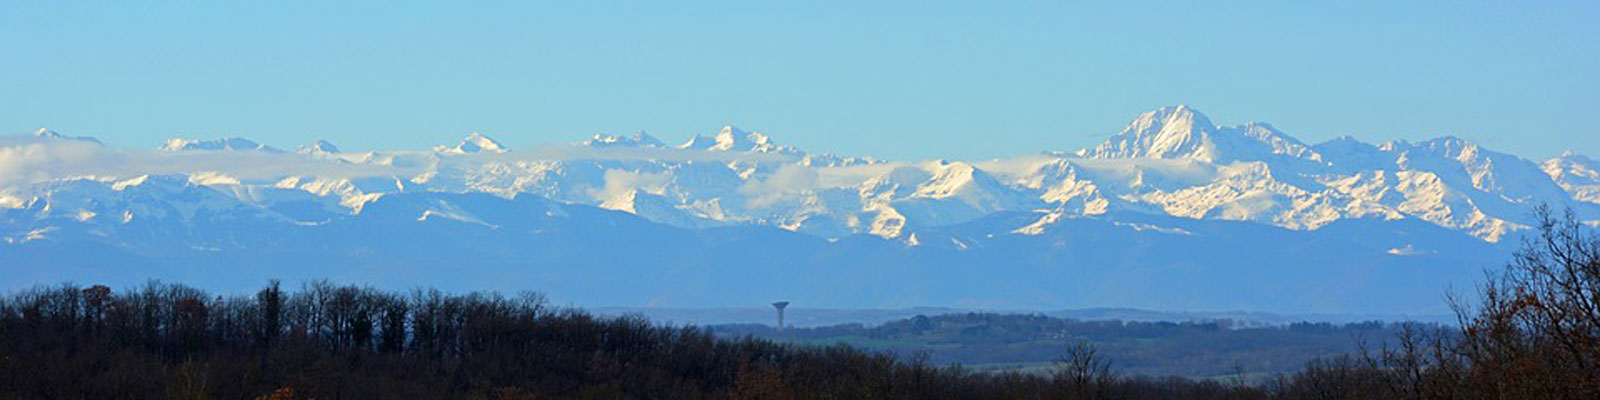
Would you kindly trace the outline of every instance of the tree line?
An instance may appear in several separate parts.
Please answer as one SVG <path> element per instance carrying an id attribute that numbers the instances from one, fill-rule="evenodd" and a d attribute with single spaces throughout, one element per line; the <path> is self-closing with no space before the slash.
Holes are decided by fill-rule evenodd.
<path id="1" fill-rule="evenodd" d="M 1026 398 L 1081 389 L 1067 379 L 1021 374 L 981 374 L 838 346 L 793 346 L 753 338 L 722 340 L 698 328 L 657 326 L 637 317 L 598 318 L 577 310 L 552 308 L 537 294 L 507 296 L 491 293 L 450 294 L 428 289 L 401 293 L 317 281 L 290 292 L 273 283 L 252 296 L 217 296 L 185 285 L 154 283 L 119 292 L 104 286 L 64 285 L 20 291 L 0 300 L 0 398 L 79 399 L 274 399 L 297 398 L 341 399 L 728 398 Z M 1138 390 L 1200 398 L 1229 391 L 1220 384 L 1175 380 L 1139 383 Z"/>
<path id="2" fill-rule="evenodd" d="M 714 325 L 705 327 L 721 338 L 757 337 L 804 343 L 847 343 L 867 350 L 891 352 L 906 360 L 926 354 L 927 360 L 935 364 L 964 364 L 984 370 L 1046 370 L 1064 351 L 1061 343 L 1084 342 L 1092 344 L 1121 374 L 1199 378 L 1245 376 L 1253 383 L 1276 374 L 1297 372 L 1310 360 L 1358 352 L 1365 346 L 1379 348 L 1406 331 L 1430 335 L 1452 327 L 1431 323 L 1370 321 L 1344 324 L 1300 322 L 1282 325 L 1251 324 L 1228 320 L 1171 322 L 1103 320 L 1080 320 L 1039 315 L 968 312 L 926 316 L 921 315 L 874 325 L 853 324 L 777 329 L 769 325 L 747 324 Z"/>
<path id="3" fill-rule="evenodd" d="M 1563 219 L 1542 210 L 1541 236 L 1529 241 L 1508 266 L 1490 275 L 1475 303 L 1455 302 L 1461 321 L 1459 331 L 1402 330 L 1391 343 L 1357 354 L 1312 361 L 1303 370 L 1258 382 L 1120 376 L 1100 350 L 1080 342 L 1066 345 L 1053 373 L 982 373 L 843 346 L 800 346 L 752 338 L 720 339 L 703 329 L 654 325 L 638 317 L 599 318 L 577 310 L 552 307 L 538 294 L 444 293 L 433 289 L 399 292 L 314 281 L 290 292 L 275 282 L 252 295 L 221 296 L 178 284 L 151 283 L 128 290 L 71 284 L 17 291 L 0 299 L 0 399 L 533 399 L 537 398 L 828 399 L 882 398 L 977 399 L 1535 399 L 1600 398 L 1600 241 L 1569 213 Z"/>

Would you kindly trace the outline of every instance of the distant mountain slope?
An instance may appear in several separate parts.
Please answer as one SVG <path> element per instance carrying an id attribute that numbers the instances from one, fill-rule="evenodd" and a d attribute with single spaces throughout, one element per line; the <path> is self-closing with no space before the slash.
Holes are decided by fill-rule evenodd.
<path id="1" fill-rule="evenodd" d="M 1531 207 L 1542 204 L 1574 209 L 1583 220 L 1600 220 L 1596 162 L 1576 154 L 1537 163 L 1455 138 L 1370 144 L 1346 138 L 1310 146 L 1262 122 L 1220 128 L 1195 109 L 1178 105 L 1142 114 L 1118 135 L 1073 155 L 1043 155 L 977 162 L 937 160 L 902 162 L 812 153 L 731 126 L 676 147 L 642 133 L 628 137 L 600 135 L 580 144 L 512 150 L 481 133 L 431 151 L 344 151 L 322 140 L 291 154 L 246 139 L 172 140 L 161 153 L 108 149 L 89 138 L 71 138 L 47 131 L 3 145 L 9 173 L 0 179 L 0 282 L 12 287 L 63 279 L 124 281 L 152 276 L 251 288 L 267 277 L 336 277 L 406 286 L 421 278 L 440 286 L 540 288 L 588 305 L 742 305 L 777 297 L 843 307 L 935 305 L 1048 308 L 1102 306 L 1219 310 L 1239 308 L 1286 312 L 1435 312 L 1444 287 L 1468 288 L 1480 269 L 1498 264 L 1531 222 Z"/>

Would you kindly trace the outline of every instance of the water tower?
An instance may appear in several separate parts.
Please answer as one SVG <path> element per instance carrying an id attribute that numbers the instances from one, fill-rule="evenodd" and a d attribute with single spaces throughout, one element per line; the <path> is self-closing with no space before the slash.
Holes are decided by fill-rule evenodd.
<path id="1" fill-rule="evenodd" d="M 784 312 L 785 308 L 789 305 L 789 301 L 780 301 L 771 304 L 775 307 L 777 314 L 777 328 L 780 333 L 784 330 Z"/>

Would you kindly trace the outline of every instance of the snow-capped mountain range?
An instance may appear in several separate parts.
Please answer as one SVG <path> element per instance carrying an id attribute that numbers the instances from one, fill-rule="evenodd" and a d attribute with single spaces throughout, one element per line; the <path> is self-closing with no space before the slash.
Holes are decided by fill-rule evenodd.
<path id="1" fill-rule="evenodd" d="M 1114 306 L 1270 309 L 1289 312 L 1437 311 L 1443 286 L 1469 287 L 1478 270 L 1498 264 L 1515 237 L 1529 229 L 1536 204 L 1571 209 L 1588 222 L 1600 219 L 1600 163 L 1575 153 L 1538 163 L 1453 137 L 1369 144 L 1348 137 L 1309 145 L 1263 122 L 1221 127 L 1193 108 L 1177 105 L 1141 114 L 1119 133 L 1093 148 L 985 161 L 891 161 L 805 152 L 760 133 L 729 127 L 675 146 L 642 132 L 628 136 L 597 135 L 580 143 L 515 151 L 479 132 L 429 151 L 345 152 L 323 140 L 288 153 L 247 139 L 171 139 L 154 152 L 107 148 L 95 140 L 40 130 L 34 138 L 0 141 L 0 269 L 10 269 L 0 283 L 16 286 L 66 279 L 144 279 L 144 275 L 107 272 L 108 263 L 139 265 L 148 276 L 209 276 L 222 283 L 276 276 L 408 276 L 481 285 L 481 280 L 537 287 L 584 302 L 612 305 L 727 305 L 784 296 L 837 306 Z M 1204 288 L 1247 293 L 1202 297 L 1192 291 Z"/>

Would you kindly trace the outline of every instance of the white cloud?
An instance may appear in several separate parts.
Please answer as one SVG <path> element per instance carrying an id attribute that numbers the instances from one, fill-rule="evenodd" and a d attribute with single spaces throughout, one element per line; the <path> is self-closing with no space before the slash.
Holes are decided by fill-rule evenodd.
<path id="1" fill-rule="evenodd" d="M 299 154 L 252 151 L 205 151 L 165 152 L 117 149 L 86 142 L 66 140 L 47 140 L 21 136 L 0 137 L 0 185 L 15 186 L 56 179 L 88 176 L 125 179 L 142 175 L 181 174 L 208 172 L 248 181 L 276 180 L 289 176 L 311 176 L 333 178 L 355 178 L 377 176 L 415 176 L 437 167 L 469 167 L 491 162 L 508 162 L 538 160 L 566 161 L 572 160 L 711 161 L 780 161 L 790 159 L 784 155 L 696 151 L 665 148 L 629 148 L 599 149 L 582 146 L 558 145 L 539 147 L 505 153 L 456 155 L 440 155 L 425 151 L 376 152 L 374 158 L 386 162 L 354 163 Z"/>
<path id="2" fill-rule="evenodd" d="M 746 196 L 746 206 L 752 208 L 762 208 L 776 203 L 785 198 L 814 190 L 819 184 L 819 175 L 815 168 L 794 164 L 787 164 L 780 167 L 765 179 L 750 179 L 740 186 L 738 190 L 739 194 Z"/>
<path id="3" fill-rule="evenodd" d="M 90 169 L 85 167 L 98 163 L 102 152 L 98 145 L 82 142 L 68 141 L 18 140 L 5 140 L 0 148 L 0 185 L 17 185 L 31 183 L 54 178 L 77 170 Z"/>
<path id="4" fill-rule="evenodd" d="M 1409 256 L 1428 255 L 1437 254 L 1437 251 L 1418 249 L 1410 244 L 1408 244 L 1400 248 L 1392 248 L 1387 251 L 1388 255 L 1401 256 Z"/>
<path id="5" fill-rule="evenodd" d="M 345 163 L 295 154 L 248 151 L 230 152 L 184 152 L 172 153 L 114 149 L 87 142 L 56 140 L 21 141 L 13 140 L 0 147 L 0 183 L 12 185 L 34 183 L 46 180 L 87 176 L 118 178 L 129 178 L 141 175 L 186 174 L 205 171 L 246 180 L 267 180 L 293 175 L 305 175 L 331 177 L 354 177 L 396 174 L 401 168 L 385 165 Z"/>
<path id="6" fill-rule="evenodd" d="M 605 201 L 626 194 L 635 190 L 640 190 L 648 193 L 657 194 L 662 192 L 670 179 L 669 175 L 662 173 L 646 173 L 614 169 L 605 171 L 603 188 L 589 190 L 588 194 L 598 201 Z"/>

